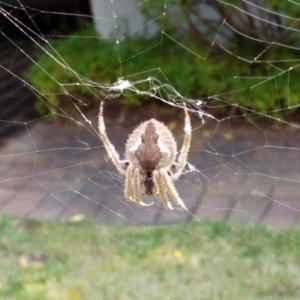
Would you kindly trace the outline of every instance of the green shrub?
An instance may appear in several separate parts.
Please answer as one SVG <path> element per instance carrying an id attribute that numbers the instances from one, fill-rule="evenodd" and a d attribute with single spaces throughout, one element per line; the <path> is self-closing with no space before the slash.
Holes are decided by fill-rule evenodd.
<path id="1" fill-rule="evenodd" d="M 48 52 L 39 56 L 37 64 L 32 67 L 27 74 L 27 78 L 38 91 L 43 94 L 36 100 L 36 109 L 41 115 L 50 114 L 52 118 L 71 113 L 75 106 L 81 105 L 80 111 L 87 105 L 98 104 L 107 94 L 107 90 L 100 87 L 106 84 L 111 84 L 122 78 L 135 82 L 135 87 L 141 91 L 148 91 L 151 85 L 145 79 L 151 76 L 174 87 L 180 94 L 187 98 L 207 100 L 209 106 L 217 107 L 219 113 L 228 113 L 232 108 L 232 104 L 238 104 L 242 113 L 246 112 L 243 108 L 269 114 L 276 110 L 275 115 L 281 115 L 295 110 L 289 108 L 298 104 L 298 95 L 300 95 L 299 72 L 298 68 L 285 72 L 280 71 L 289 69 L 287 60 L 297 59 L 289 50 L 269 52 L 262 57 L 260 62 L 250 64 L 233 56 L 214 51 L 207 54 L 207 46 L 201 48 L 195 41 L 187 41 L 183 44 L 189 49 L 202 56 L 206 56 L 205 61 L 166 38 L 161 42 L 161 35 L 147 40 L 143 39 L 125 40 L 118 45 L 114 42 L 91 37 L 97 37 L 96 31 L 90 26 L 66 39 L 50 41 L 52 48 L 48 45 L 43 48 Z M 139 104 L 152 98 L 125 90 L 118 98 L 124 104 Z M 171 91 L 163 87 L 158 92 L 161 96 L 172 98 Z M 280 60 L 280 62 L 268 63 L 272 60 Z M 91 87 L 92 82 L 96 83 L 96 87 Z"/>

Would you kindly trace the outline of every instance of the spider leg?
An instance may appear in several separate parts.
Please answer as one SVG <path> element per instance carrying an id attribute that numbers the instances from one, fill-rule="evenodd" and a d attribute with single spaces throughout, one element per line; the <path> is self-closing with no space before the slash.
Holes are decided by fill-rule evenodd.
<path id="1" fill-rule="evenodd" d="M 135 202 L 138 204 L 136 205 L 140 205 L 141 200 L 141 196 L 140 181 L 140 174 L 139 169 L 135 169 L 134 172 L 133 182 L 134 186 L 134 194 Z"/>
<path id="2" fill-rule="evenodd" d="M 185 204 L 180 198 L 170 177 L 170 176 L 166 170 L 163 169 L 159 171 L 161 174 L 161 180 L 162 178 L 161 184 L 163 188 L 177 204 L 185 210 L 188 210 Z"/>
<path id="3" fill-rule="evenodd" d="M 153 205 L 153 202 L 149 203 L 144 203 L 141 199 L 142 196 L 140 186 L 141 182 L 140 177 L 140 173 L 138 169 L 134 170 L 132 165 L 126 169 L 125 186 L 124 194 L 127 201 L 136 203 L 137 205 L 144 206 L 149 206 Z"/>
<path id="4" fill-rule="evenodd" d="M 125 188 L 124 193 L 125 197 L 127 200 L 128 201 L 136 202 L 131 196 L 133 189 L 132 183 L 133 173 L 133 166 L 128 166 L 128 168 L 126 170 L 125 184 Z"/>
<path id="5" fill-rule="evenodd" d="M 192 130 L 191 123 L 187 108 L 185 103 L 183 103 L 185 115 L 185 121 L 184 130 L 185 134 L 184 139 L 180 153 L 178 158 L 178 162 L 179 163 L 175 164 L 177 170 L 176 172 L 171 174 L 172 179 L 175 180 L 179 179 L 185 166 L 187 162 L 187 158 L 190 147 L 191 141 L 191 134 Z"/>
<path id="6" fill-rule="evenodd" d="M 158 192 L 159 199 L 160 199 L 164 207 L 169 209 L 172 210 L 173 208 L 170 202 L 168 201 L 166 193 L 164 187 L 162 183 L 161 173 L 159 171 L 155 170 L 154 172 L 153 170 L 153 179 L 154 185 L 155 185 Z"/>
<path id="7" fill-rule="evenodd" d="M 105 148 L 112 162 L 115 166 L 118 171 L 121 175 L 125 175 L 126 173 L 123 167 L 127 163 L 124 161 L 120 160 L 120 157 L 114 146 L 110 142 L 105 130 L 105 125 L 103 115 L 103 102 L 101 102 L 100 107 L 100 109 L 98 117 L 98 125 L 99 133 L 100 137 L 103 142 Z"/>
<path id="8" fill-rule="evenodd" d="M 149 203 L 149 204 L 142 201 L 141 200 L 142 196 L 141 187 L 141 180 L 140 173 L 139 169 L 135 169 L 133 175 L 134 175 L 133 179 L 134 195 L 135 200 L 134 201 L 137 205 L 142 206 L 149 206 L 153 205 L 153 202 Z"/>

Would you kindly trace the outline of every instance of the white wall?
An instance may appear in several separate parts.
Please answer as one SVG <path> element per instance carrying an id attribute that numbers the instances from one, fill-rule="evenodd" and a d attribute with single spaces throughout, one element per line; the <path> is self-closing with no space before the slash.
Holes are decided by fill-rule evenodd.
<path id="1" fill-rule="evenodd" d="M 127 36 L 150 36 L 154 35 L 158 31 L 158 27 L 153 23 L 149 25 L 145 26 L 147 21 L 140 13 L 137 6 L 138 1 L 132 0 L 90 0 L 93 17 L 94 22 L 96 29 L 103 38 L 111 37 L 115 39 L 121 39 Z"/>

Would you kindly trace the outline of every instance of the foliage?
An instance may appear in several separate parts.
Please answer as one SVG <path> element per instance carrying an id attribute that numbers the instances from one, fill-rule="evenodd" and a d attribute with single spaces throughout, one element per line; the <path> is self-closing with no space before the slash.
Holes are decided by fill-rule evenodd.
<path id="1" fill-rule="evenodd" d="M 229 1 L 201 0 L 169 0 L 167 7 L 164 1 L 158 0 L 149 0 L 145 5 L 141 6 L 141 12 L 150 20 L 156 20 L 157 23 L 161 22 L 162 30 L 173 33 L 182 32 L 195 39 L 210 46 L 213 40 L 215 39 L 225 45 L 235 49 L 240 55 L 249 52 L 249 47 L 253 50 L 264 49 L 267 43 L 278 42 L 282 44 L 295 45 L 294 34 L 299 32 L 299 23 L 298 19 L 300 12 L 300 6 L 292 1 L 271 0 L 263 2 L 233 0 Z M 165 19 L 157 18 L 161 15 L 162 11 L 165 12 Z"/>
<path id="2" fill-rule="evenodd" d="M 151 87 L 146 78 L 153 76 L 163 84 L 170 84 L 186 98 L 195 99 L 202 99 L 210 107 L 216 107 L 216 113 L 228 113 L 232 108 L 232 104 L 236 103 L 241 107 L 237 111 L 247 113 L 243 108 L 270 115 L 270 111 L 276 110 L 275 115 L 281 115 L 295 110 L 286 108 L 297 107 L 300 88 L 298 81 L 300 70 L 296 68 L 285 72 L 297 58 L 296 54 L 286 49 L 267 52 L 256 63 L 249 63 L 240 60 L 234 56 L 214 51 L 207 52 L 207 47 L 199 44 L 196 40 L 185 39 L 184 44 L 190 51 L 186 50 L 167 38 L 161 39 L 161 35 L 148 39 L 141 39 L 127 40 L 119 44 L 96 38 L 97 33 L 89 26 L 73 36 L 62 40 L 50 41 L 51 46 L 45 46 L 46 53 L 40 55 L 36 63 L 27 74 L 28 79 L 36 89 L 42 93 L 36 103 L 36 108 L 41 115 L 50 114 L 54 118 L 66 114 L 71 114 L 75 106 L 81 105 L 81 112 L 85 106 L 94 106 L 100 99 L 112 97 L 117 98 L 124 104 L 139 104 L 151 97 L 127 91 L 119 95 L 113 95 L 101 87 L 106 84 L 112 84 L 120 78 L 125 78 L 135 83 L 135 87 L 141 91 L 148 91 Z M 170 96 L 170 90 L 163 87 L 157 92 L 166 98 Z M 244 55 L 253 58 L 253 54 L 249 53 Z M 90 86 L 94 81 L 95 87 Z M 198 55 L 193 55 L 190 50 Z"/>
<path id="3" fill-rule="evenodd" d="M 212 299 L 216 300 L 239 299 L 298 299 L 300 253 L 299 248 L 300 234 L 299 230 L 288 229 L 279 231 L 264 226 L 247 226 L 239 224 L 218 222 L 200 222 L 180 224 L 173 226 L 154 227 L 113 225 L 109 226 L 95 222 L 61 223 L 27 222 L 0 217 L 0 258 L 1 262 L 0 283 L 0 299 L 60 300 L 67 299 L 79 300 L 84 299 L 147 299 L 160 294 L 162 298 L 195 299 Z"/>

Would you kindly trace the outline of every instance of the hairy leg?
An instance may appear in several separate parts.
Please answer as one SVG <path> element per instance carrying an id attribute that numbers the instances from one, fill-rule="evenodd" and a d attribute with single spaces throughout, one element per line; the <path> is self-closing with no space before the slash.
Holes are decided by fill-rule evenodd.
<path id="1" fill-rule="evenodd" d="M 124 193 L 125 197 L 129 202 L 133 202 L 140 206 L 149 206 L 153 205 L 153 202 L 149 203 L 145 203 L 141 201 L 142 195 L 140 186 L 141 182 L 139 170 L 134 168 L 133 166 L 129 166 L 126 170 L 125 187 Z"/>
<path id="2" fill-rule="evenodd" d="M 103 102 L 101 102 L 100 107 L 98 118 L 98 125 L 99 133 L 100 137 L 109 156 L 111 160 L 121 175 L 125 175 L 126 173 L 124 169 L 123 168 L 126 163 L 125 161 L 121 161 L 118 152 L 116 151 L 114 146 L 110 142 L 105 130 L 105 126 L 103 116 Z"/>
<path id="3" fill-rule="evenodd" d="M 178 163 L 173 165 L 176 166 L 176 172 L 172 174 L 172 179 L 175 180 L 179 179 L 186 164 L 191 142 L 191 135 L 192 129 L 189 115 L 187 109 L 186 105 L 187 104 L 183 103 L 184 107 L 185 117 L 185 121 L 184 130 L 185 134 L 184 139 L 180 153 L 178 159 Z"/>
<path id="4" fill-rule="evenodd" d="M 170 177 L 167 171 L 165 170 L 160 170 L 161 176 L 161 184 L 163 188 L 163 191 L 164 189 L 176 203 L 185 210 L 188 210 L 185 204 L 180 198 Z"/>
<path id="5" fill-rule="evenodd" d="M 128 166 L 127 170 L 126 168 L 125 186 L 124 194 L 127 201 L 135 202 L 136 201 L 132 198 L 133 188 L 133 166 Z"/>
<path id="6" fill-rule="evenodd" d="M 162 179 L 160 174 L 159 171 L 153 171 L 153 179 L 154 185 L 155 185 L 158 192 L 158 197 L 161 201 L 164 207 L 172 210 L 173 208 L 170 202 L 168 201 L 167 196 L 165 192 L 164 188 L 162 184 Z"/>
<path id="7" fill-rule="evenodd" d="M 134 184 L 133 182 L 134 192 L 134 199 L 137 204 L 137 205 L 141 205 L 141 191 L 140 186 L 141 182 L 139 169 L 135 169 L 133 173 L 134 177 L 133 178 Z"/>

